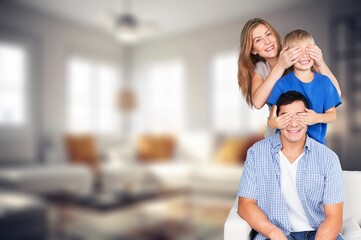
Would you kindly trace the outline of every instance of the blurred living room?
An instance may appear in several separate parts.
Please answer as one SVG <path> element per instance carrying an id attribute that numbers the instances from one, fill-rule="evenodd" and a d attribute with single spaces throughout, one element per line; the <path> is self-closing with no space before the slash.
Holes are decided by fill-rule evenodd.
<path id="1" fill-rule="evenodd" d="M 235 200 L 243 165 L 248 148 L 263 137 L 269 112 L 267 105 L 260 110 L 248 107 L 239 90 L 237 80 L 237 62 L 241 29 L 248 19 L 257 17 L 266 18 L 283 36 L 296 28 L 304 29 L 312 34 L 325 59 L 341 85 L 343 102 L 337 111 L 337 120 L 328 126 L 327 145 L 337 153 L 344 170 L 361 170 L 361 67 L 361 3 L 357 0 L 295 0 L 255 1 L 233 0 L 62 0 L 2 0 L 0 4 L 0 239 L 99 240 L 136 240 L 223 239 L 223 225 Z"/>

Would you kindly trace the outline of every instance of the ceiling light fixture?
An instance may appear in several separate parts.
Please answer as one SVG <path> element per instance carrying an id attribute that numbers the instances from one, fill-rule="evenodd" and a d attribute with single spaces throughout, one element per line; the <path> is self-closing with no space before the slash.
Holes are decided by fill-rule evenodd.
<path id="1" fill-rule="evenodd" d="M 118 11 L 109 12 L 102 14 L 102 20 L 105 26 L 107 26 L 109 30 L 113 32 L 118 40 L 123 43 L 130 44 L 134 43 L 141 39 L 154 35 L 158 31 L 158 26 L 154 22 L 148 21 L 141 21 L 132 11 L 131 0 L 123 0 L 122 3 L 118 9 Z M 122 10 L 120 12 L 119 8 Z"/>

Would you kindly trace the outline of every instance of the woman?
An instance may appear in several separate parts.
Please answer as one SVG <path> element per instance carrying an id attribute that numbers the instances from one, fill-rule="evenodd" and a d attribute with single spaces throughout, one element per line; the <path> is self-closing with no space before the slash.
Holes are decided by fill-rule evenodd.
<path id="1" fill-rule="evenodd" d="M 265 20 L 259 18 L 255 18 L 248 21 L 244 26 L 241 33 L 240 44 L 240 51 L 238 61 L 238 82 L 240 89 L 246 100 L 247 104 L 260 110 L 265 104 L 269 96 L 276 81 L 281 78 L 285 71 L 299 60 L 303 50 L 298 47 L 288 48 L 286 45 L 281 51 L 281 38 L 278 32 Z M 306 51 L 314 61 L 316 70 L 321 73 L 329 77 L 336 88 L 340 96 L 342 94 L 337 80 L 323 60 L 322 53 L 317 45 L 311 45 L 307 47 Z M 271 125 L 279 126 L 276 128 L 281 128 L 286 125 L 290 117 L 286 114 L 276 118 L 274 113 L 272 112 L 269 119 L 271 121 L 276 121 Z M 275 130 L 268 127 L 265 136 L 273 135 Z"/>

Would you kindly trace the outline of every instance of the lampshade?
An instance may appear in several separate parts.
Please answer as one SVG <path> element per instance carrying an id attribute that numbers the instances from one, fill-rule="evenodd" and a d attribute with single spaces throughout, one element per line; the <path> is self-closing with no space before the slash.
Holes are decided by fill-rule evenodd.
<path id="1" fill-rule="evenodd" d="M 117 96 L 117 105 L 118 109 L 122 112 L 129 112 L 135 109 L 136 105 L 136 98 L 133 90 L 132 90 L 128 88 L 123 88 L 119 90 Z"/>

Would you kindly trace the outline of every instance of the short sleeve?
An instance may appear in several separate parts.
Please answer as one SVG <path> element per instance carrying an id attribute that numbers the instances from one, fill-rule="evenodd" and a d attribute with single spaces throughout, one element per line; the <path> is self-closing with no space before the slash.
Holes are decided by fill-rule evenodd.
<path id="1" fill-rule="evenodd" d="M 269 97 L 267 101 L 267 103 L 271 105 L 275 105 L 277 101 L 280 96 L 284 91 L 283 91 L 281 83 L 282 82 L 281 79 L 278 81 L 277 81 L 273 88 Z"/>
<path id="2" fill-rule="evenodd" d="M 247 155 L 245 163 L 243 172 L 241 178 L 238 191 L 237 194 L 238 197 L 243 197 L 257 200 L 257 188 L 255 170 L 254 162 L 255 164 L 254 157 L 254 153 L 251 148 L 248 152 Z"/>
<path id="3" fill-rule="evenodd" d="M 344 202 L 344 194 L 343 179 L 341 166 L 338 158 L 336 154 L 333 154 L 332 159 L 334 163 L 331 166 L 326 173 L 324 196 L 323 203 L 326 204 L 334 204 L 342 202 Z"/>
<path id="4" fill-rule="evenodd" d="M 326 89 L 327 89 L 327 93 L 325 94 L 324 105 L 324 112 L 330 109 L 330 108 L 339 106 L 342 102 L 342 101 L 335 87 L 330 79 L 326 76 L 325 75 L 326 80 L 326 84 L 328 85 Z"/>
<path id="5" fill-rule="evenodd" d="M 266 79 L 270 72 L 270 70 L 269 65 L 268 65 L 264 62 L 262 61 L 260 61 L 256 63 L 254 71 L 260 75 L 263 79 L 264 80 Z"/>

